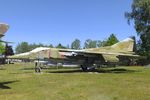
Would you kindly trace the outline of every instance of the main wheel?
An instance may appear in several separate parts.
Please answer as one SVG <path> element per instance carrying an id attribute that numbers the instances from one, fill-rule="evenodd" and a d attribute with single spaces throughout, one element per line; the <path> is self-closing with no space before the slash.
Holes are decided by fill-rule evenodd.
<path id="1" fill-rule="evenodd" d="M 83 65 L 81 65 L 81 67 L 83 71 L 87 71 L 87 67 Z"/>

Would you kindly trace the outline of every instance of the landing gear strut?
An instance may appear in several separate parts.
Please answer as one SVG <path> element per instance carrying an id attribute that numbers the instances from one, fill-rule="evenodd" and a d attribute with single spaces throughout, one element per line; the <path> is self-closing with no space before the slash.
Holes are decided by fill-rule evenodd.
<path id="1" fill-rule="evenodd" d="M 93 64 L 95 60 L 96 59 L 92 58 L 86 57 L 84 62 L 83 65 L 81 65 L 82 70 L 85 71 L 92 70 L 96 68 L 94 67 Z"/>
<path id="2" fill-rule="evenodd" d="M 40 73 L 41 71 L 41 64 L 36 62 L 35 65 L 35 71 L 36 73 Z"/>

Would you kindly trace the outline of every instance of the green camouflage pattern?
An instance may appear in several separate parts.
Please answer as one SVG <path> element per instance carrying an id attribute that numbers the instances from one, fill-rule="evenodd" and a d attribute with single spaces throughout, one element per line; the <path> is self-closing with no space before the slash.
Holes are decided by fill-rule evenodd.
<path id="1" fill-rule="evenodd" d="M 135 55 L 134 48 L 134 40 L 132 38 L 128 38 L 111 46 L 102 47 L 98 48 L 94 48 L 78 50 L 66 49 L 51 48 L 47 48 L 41 47 L 35 49 L 37 50 L 32 50 L 32 51 L 20 54 L 12 55 L 14 56 L 10 56 L 7 58 L 22 58 L 35 59 L 40 58 L 57 59 L 61 59 L 74 58 L 78 60 L 81 58 L 79 57 L 77 58 L 76 56 L 80 56 L 80 55 L 88 57 L 93 57 L 102 56 L 106 63 L 107 62 L 119 62 L 119 56 L 121 56 L 131 58 L 136 58 L 140 57 L 139 55 Z M 101 60 L 103 59 L 98 59 Z"/>

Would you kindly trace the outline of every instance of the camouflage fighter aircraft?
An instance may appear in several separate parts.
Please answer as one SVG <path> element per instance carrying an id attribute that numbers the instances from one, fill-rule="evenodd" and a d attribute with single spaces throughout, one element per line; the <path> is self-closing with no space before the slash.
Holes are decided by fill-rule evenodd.
<path id="1" fill-rule="evenodd" d="M 44 47 L 37 48 L 29 52 L 24 53 L 15 55 L 13 56 L 8 57 L 12 59 L 15 58 L 20 58 L 37 59 L 41 59 L 39 58 L 50 60 L 51 62 L 58 63 L 71 63 L 80 65 L 83 71 L 85 71 L 92 67 L 93 67 L 93 65 L 97 66 L 104 65 L 115 65 L 119 63 L 123 63 L 124 62 L 129 64 L 133 59 L 136 59 L 140 57 L 140 56 L 135 54 L 135 39 L 133 38 L 128 38 L 111 46 L 102 47 L 98 48 L 94 48 L 78 50 L 68 49 L 48 48 L 44 48 Z"/>

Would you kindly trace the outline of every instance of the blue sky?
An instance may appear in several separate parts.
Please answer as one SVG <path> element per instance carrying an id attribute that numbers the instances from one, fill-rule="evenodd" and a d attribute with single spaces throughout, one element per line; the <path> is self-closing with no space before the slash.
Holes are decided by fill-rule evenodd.
<path id="1" fill-rule="evenodd" d="M 59 44 L 57 43 L 61 43 L 64 45 L 71 44 L 72 41 L 76 38 L 80 39 L 82 43 L 87 39 L 99 40 L 103 40 L 105 39 L 112 33 L 116 34 L 116 35 L 120 41 L 121 40 L 128 37 L 128 36 L 135 35 L 136 37 L 136 33 L 133 25 L 128 26 L 130 25 L 127 24 L 127 20 L 124 16 L 124 12 L 132 10 L 131 9 L 132 0 L 0 0 L 0 22 L 2 22 L 6 23 L 10 25 L 10 28 L 3 39 L 4 40 L 16 42 L 12 45 L 15 47 L 19 42 L 26 41 L 30 43 L 42 43 L 47 44 L 51 43 L 55 45 Z"/>

